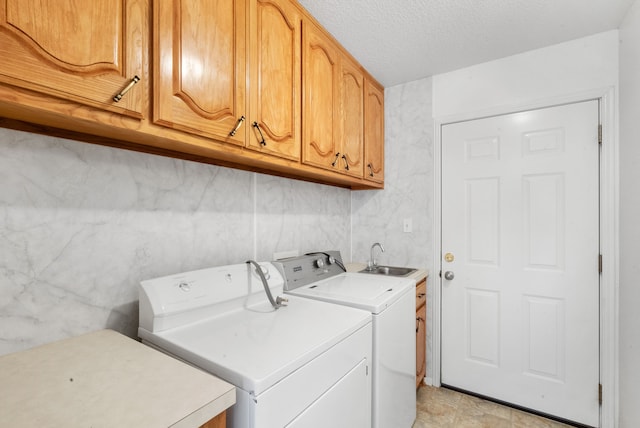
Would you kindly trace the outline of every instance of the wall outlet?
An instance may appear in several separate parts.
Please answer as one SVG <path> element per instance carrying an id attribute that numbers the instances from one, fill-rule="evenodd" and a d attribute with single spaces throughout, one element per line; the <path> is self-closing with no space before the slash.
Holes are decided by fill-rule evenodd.
<path id="1" fill-rule="evenodd" d="M 405 218 L 403 221 L 403 232 L 407 233 L 411 233 L 412 231 L 412 218 Z"/>

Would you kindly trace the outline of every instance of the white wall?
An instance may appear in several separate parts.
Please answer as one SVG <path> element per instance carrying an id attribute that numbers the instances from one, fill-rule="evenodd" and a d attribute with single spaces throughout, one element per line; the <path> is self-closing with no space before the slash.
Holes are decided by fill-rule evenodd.
<path id="1" fill-rule="evenodd" d="M 433 134 L 430 100 L 432 83 L 429 78 L 385 89 L 385 190 L 352 191 L 352 206 L 353 260 L 366 262 L 370 257 L 370 247 L 375 242 L 381 242 L 386 250 L 378 259 L 380 264 L 431 268 L 432 216 L 431 196 L 433 188 L 432 148 Z M 408 233 L 403 232 L 403 219 L 411 219 L 413 232 Z"/>
<path id="2" fill-rule="evenodd" d="M 640 359 L 640 309 L 640 289 L 638 285 L 640 276 L 640 193 L 637 188 L 640 183 L 640 131 L 638 127 L 640 116 L 640 1 L 636 1 L 628 13 L 620 29 L 620 215 L 620 266 L 619 317 L 620 329 L 619 333 L 620 349 L 619 380 L 620 386 L 620 428 L 629 428 L 638 426 L 640 419 L 640 370 L 638 366 Z"/>
<path id="3" fill-rule="evenodd" d="M 140 280 L 204 267 L 243 262 L 249 258 L 271 260 L 275 251 L 338 249 L 348 257 L 350 250 L 350 190 L 93 145 L 0 128 L 0 355 L 59 339 L 107 327 L 135 337 L 138 323 L 137 286 Z"/>
<path id="4" fill-rule="evenodd" d="M 352 191 L 352 208 L 353 260 L 365 262 L 370 258 L 370 246 L 376 242 L 382 243 L 386 251 L 379 256 L 379 263 L 395 266 L 406 266 L 427 269 L 433 272 L 433 126 L 430 100 L 432 87 L 431 77 L 385 89 L 385 190 Z M 431 325 L 433 298 L 432 280 L 427 280 L 427 325 Z M 413 227 L 411 234 L 403 232 L 403 219 L 411 219 Z M 427 344 L 428 356 L 431 351 L 432 331 L 427 330 Z M 431 373 L 432 358 L 427 357 L 427 377 Z"/>
<path id="5" fill-rule="evenodd" d="M 477 65 L 456 71 L 434 76 L 433 101 L 434 118 L 445 121 L 450 118 L 472 113 L 481 115 L 500 113 L 544 101 L 553 100 L 562 100 L 565 96 L 617 85 L 618 71 L 618 31 L 607 32 Z"/>
<path id="6" fill-rule="evenodd" d="M 604 271 L 601 283 L 601 303 L 606 309 L 601 320 L 602 332 L 601 342 L 603 395 L 605 402 L 602 408 L 603 426 L 614 426 L 616 395 L 617 388 L 615 376 L 617 349 L 611 332 L 615 330 L 616 307 L 615 246 L 617 241 L 615 212 L 616 194 L 617 100 L 619 59 L 618 52 L 619 31 L 615 30 L 536 50 L 433 77 L 433 109 L 436 125 L 453 121 L 474 118 L 573 101 L 598 98 L 606 94 L 603 111 L 605 126 L 605 144 L 601 152 L 602 166 L 602 197 L 604 201 L 601 212 Z M 434 151 L 436 163 L 440 152 L 437 141 Z"/>

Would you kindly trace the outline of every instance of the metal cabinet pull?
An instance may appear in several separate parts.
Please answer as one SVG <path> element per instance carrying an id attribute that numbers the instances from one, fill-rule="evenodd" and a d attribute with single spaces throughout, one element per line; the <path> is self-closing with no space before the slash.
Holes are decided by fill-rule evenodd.
<path id="1" fill-rule="evenodd" d="M 253 125 L 253 127 L 257 129 L 260 135 L 261 141 L 258 142 L 263 146 L 266 146 L 267 143 L 266 142 L 262 132 L 259 125 L 257 121 L 254 121 L 252 125 Z"/>
<path id="2" fill-rule="evenodd" d="M 347 170 L 348 172 L 349 168 L 348 161 L 346 155 L 342 155 L 342 159 L 344 160 L 345 164 L 345 170 Z"/>
<path id="3" fill-rule="evenodd" d="M 417 296 L 417 298 L 421 299 L 421 298 L 425 297 L 426 294 L 424 293 L 419 293 Z"/>
<path id="4" fill-rule="evenodd" d="M 417 317 L 416 320 L 417 321 L 416 326 L 416 333 L 418 333 L 420 325 L 421 322 L 425 322 L 424 321 L 421 317 Z"/>
<path id="5" fill-rule="evenodd" d="M 119 102 L 126 93 L 136 84 L 141 80 L 136 74 L 131 81 L 122 89 L 120 93 L 116 94 L 113 98 L 114 102 Z"/>
<path id="6" fill-rule="evenodd" d="M 370 172 L 369 171 L 369 176 L 372 177 L 374 176 L 372 165 L 370 162 L 367 166 L 368 167 Z"/>
<path id="7" fill-rule="evenodd" d="M 335 167 L 340 155 L 339 151 L 337 154 L 336 152 L 335 158 L 331 165 L 333 166 L 331 167 Z"/>
<path id="8" fill-rule="evenodd" d="M 238 121 L 235 127 L 229 134 L 229 136 L 235 136 L 235 135 L 241 126 L 245 119 L 245 117 L 243 114 L 238 120 Z"/>

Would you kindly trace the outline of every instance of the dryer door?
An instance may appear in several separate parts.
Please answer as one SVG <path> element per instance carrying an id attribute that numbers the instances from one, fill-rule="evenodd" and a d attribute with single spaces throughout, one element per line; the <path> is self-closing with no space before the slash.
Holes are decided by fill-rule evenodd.
<path id="1" fill-rule="evenodd" d="M 290 423 L 286 428 L 324 428 L 328 427 L 347 428 L 359 427 L 366 428 L 371 428 L 371 397 L 361 391 L 368 389 L 367 385 L 370 376 L 367 361 L 363 360 L 338 382 L 332 386 L 329 390 Z"/>

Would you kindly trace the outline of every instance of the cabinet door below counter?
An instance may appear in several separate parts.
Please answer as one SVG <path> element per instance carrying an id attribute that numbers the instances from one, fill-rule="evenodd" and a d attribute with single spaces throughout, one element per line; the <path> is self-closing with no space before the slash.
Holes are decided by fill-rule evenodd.
<path id="1" fill-rule="evenodd" d="M 416 388 L 419 388 L 423 383 L 424 378 L 426 374 L 426 278 L 416 285 Z"/>

